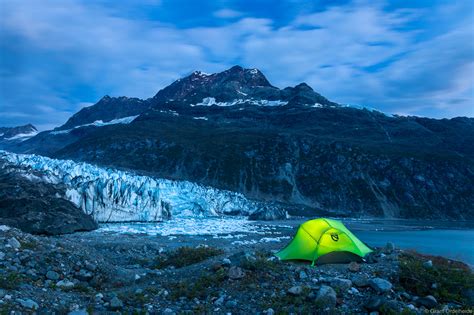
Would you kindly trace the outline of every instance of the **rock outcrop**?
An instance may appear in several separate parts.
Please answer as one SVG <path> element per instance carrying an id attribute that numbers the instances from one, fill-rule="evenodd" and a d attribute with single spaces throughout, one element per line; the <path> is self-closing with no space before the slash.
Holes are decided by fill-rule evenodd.
<path id="1" fill-rule="evenodd" d="M 37 180 L 32 180 L 25 178 L 23 174 L 17 168 L 3 165 L 2 161 L 0 161 L 0 224 L 4 224 L 18 228 L 29 233 L 53 235 L 71 233 L 78 231 L 85 231 L 97 229 L 97 224 L 92 217 L 86 214 L 79 208 L 68 200 L 62 197 L 65 191 L 65 187 Z"/>

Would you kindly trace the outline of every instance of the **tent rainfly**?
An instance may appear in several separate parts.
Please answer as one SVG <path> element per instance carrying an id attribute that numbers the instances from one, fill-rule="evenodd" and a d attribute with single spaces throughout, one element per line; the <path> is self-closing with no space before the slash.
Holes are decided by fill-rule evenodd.
<path id="1" fill-rule="evenodd" d="M 283 249 L 275 255 L 282 260 L 307 260 L 312 262 L 312 265 L 316 264 L 333 263 L 346 263 L 352 261 L 360 261 L 362 257 L 373 251 L 347 229 L 342 222 L 335 220 L 322 218 L 307 221 L 300 225 L 293 240 Z"/>

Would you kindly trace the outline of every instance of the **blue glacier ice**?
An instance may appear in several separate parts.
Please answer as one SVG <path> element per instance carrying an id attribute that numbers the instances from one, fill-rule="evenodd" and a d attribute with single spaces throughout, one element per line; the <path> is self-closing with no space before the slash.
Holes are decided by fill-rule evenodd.
<path id="1" fill-rule="evenodd" d="M 186 181 L 177 181 L 138 175 L 133 173 L 109 168 L 105 168 L 86 163 L 69 160 L 59 160 L 31 154 L 16 154 L 0 150 L 0 158 L 10 164 L 20 167 L 23 176 L 31 180 L 37 180 L 65 186 L 65 195 L 60 197 L 66 198 L 78 206 L 87 214 L 91 214 L 97 222 L 153 222 L 166 220 L 175 217 L 201 217 L 237 214 L 245 216 L 258 209 L 258 204 L 239 193 L 223 190 Z"/>

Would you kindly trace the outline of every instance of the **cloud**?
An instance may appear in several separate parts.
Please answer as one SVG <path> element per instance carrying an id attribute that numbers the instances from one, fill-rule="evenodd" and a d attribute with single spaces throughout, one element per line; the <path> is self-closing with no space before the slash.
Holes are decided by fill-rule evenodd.
<path id="1" fill-rule="evenodd" d="M 214 12 L 214 16 L 220 18 L 226 19 L 231 18 L 236 18 L 242 16 L 242 13 L 239 11 L 234 10 L 230 9 L 221 9 L 219 10 Z"/>
<path id="2" fill-rule="evenodd" d="M 210 72 L 221 71 L 235 64 L 261 69 L 274 85 L 282 87 L 305 81 L 334 101 L 366 105 L 389 112 L 445 117 L 460 115 L 473 116 L 473 38 L 471 5 L 462 4 L 416 8 L 388 8 L 383 5 L 360 1 L 326 7 L 310 12 L 303 6 L 293 5 L 294 16 L 284 23 L 275 20 L 276 12 L 268 16 L 253 16 L 226 8 L 214 8 L 199 15 L 210 22 L 191 26 L 176 19 L 171 22 L 160 14 L 147 16 L 151 6 L 160 8 L 160 1 L 147 1 L 138 4 L 121 2 L 131 10 L 119 10 L 108 2 L 62 1 L 2 1 L 0 11 L 0 114 L 0 126 L 31 122 L 45 126 L 60 124 L 85 104 L 92 104 L 106 94 L 115 96 L 124 95 L 145 98 L 153 96 L 159 89 L 193 70 Z M 142 14 L 130 14 L 139 10 Z"/>

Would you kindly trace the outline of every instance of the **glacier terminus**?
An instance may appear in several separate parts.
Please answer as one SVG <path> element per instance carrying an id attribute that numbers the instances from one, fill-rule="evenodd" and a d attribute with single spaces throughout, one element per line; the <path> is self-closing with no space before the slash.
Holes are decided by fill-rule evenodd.
<path id="1" fill-rule="evenodd" d="M 22 175 L 32 181 L 41 181 L 64 186 L 64 198 L 72 202 L 86 213 L 91 215 L 98 222 L 104 223 L 117 222 L 156 222 L 170 219 L 174 217 L 215 216 L 230 214 L 235 215 L 248 215 L 260 208 L 259 203 L 248 199 L 242 194 L 197 184 L 187 181 L 178 181 L 138 175 L 130 172 L 96 166 L 91 164 L 69 160 L 59 160 L 32 154 L 16 154 L 0 150 L 0 159 L 19 169 Z"/>

